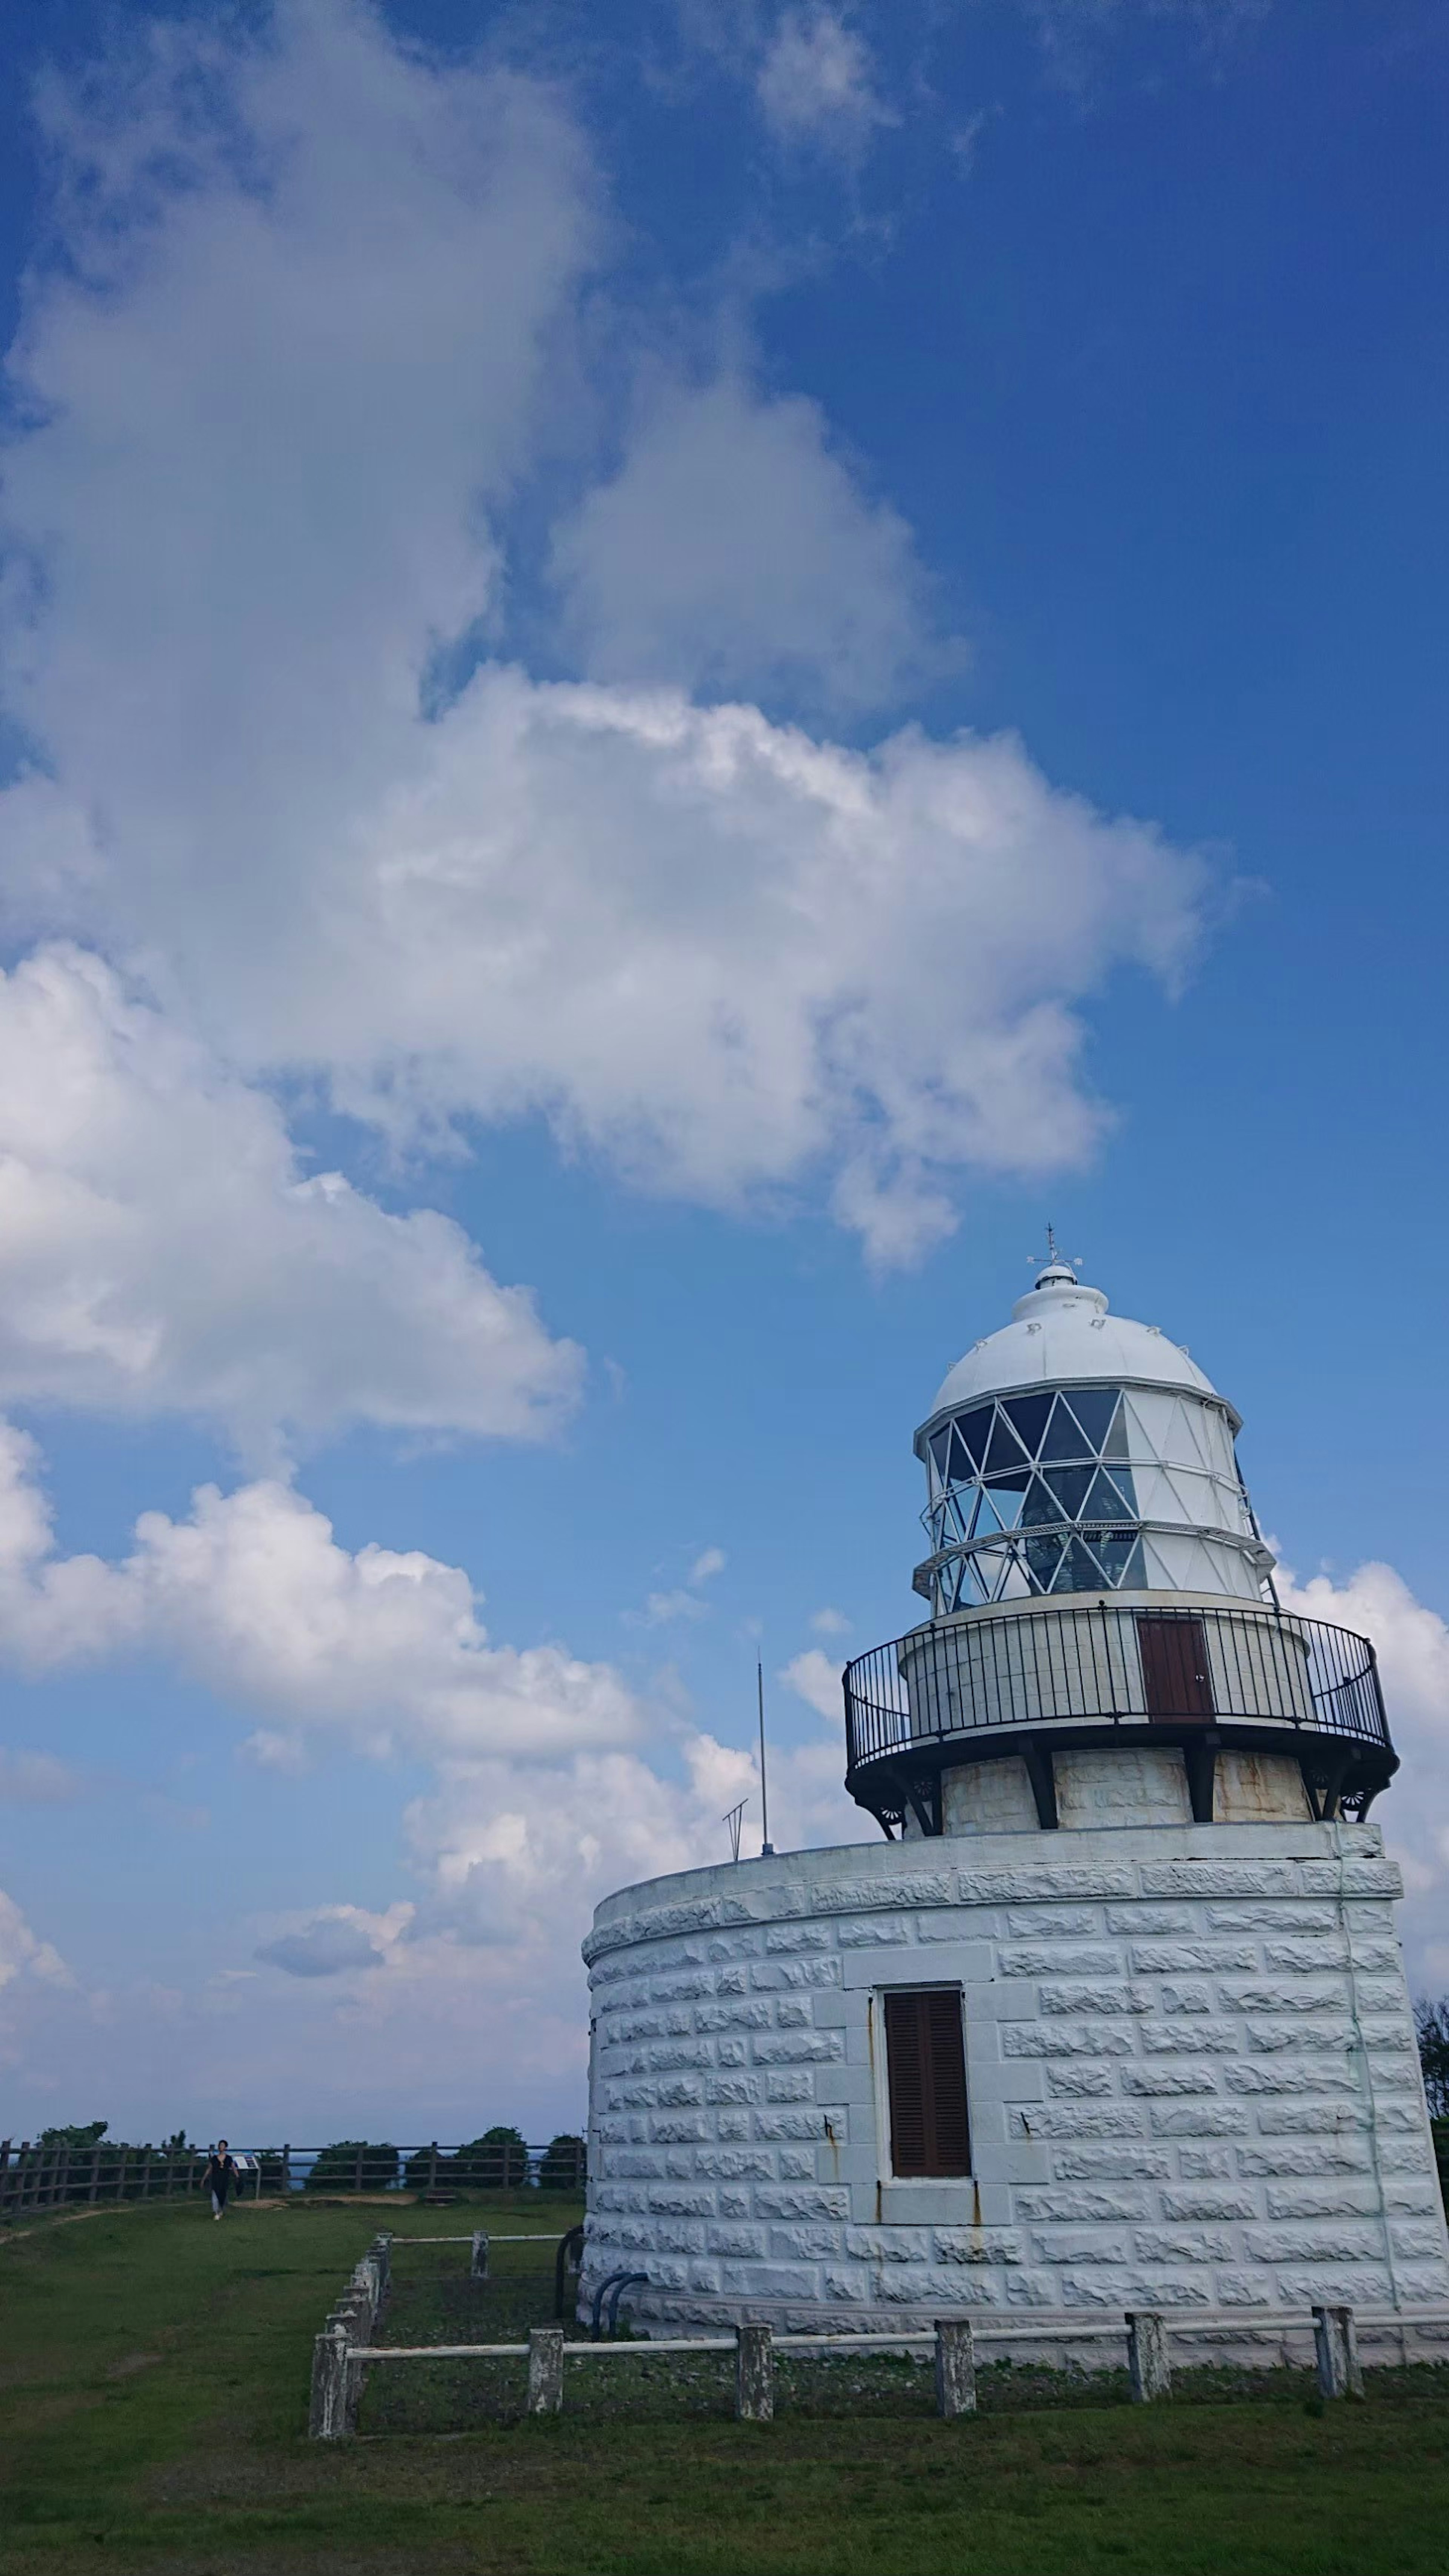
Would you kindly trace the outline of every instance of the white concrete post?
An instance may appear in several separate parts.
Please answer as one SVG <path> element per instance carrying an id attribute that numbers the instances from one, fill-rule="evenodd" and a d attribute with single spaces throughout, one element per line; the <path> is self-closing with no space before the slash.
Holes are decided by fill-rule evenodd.
<path id="1" fill-rule="evenodd" d="M 310 2438 L 328 2440 L 343 2438 L 350 2429 L 346 2419 L 345 2382 L 348 2335 L 346 2326 L 332 2321 L 314 2340 L 308 2429 Z"/>
<path id="2" fill-rule="evenodd" d="M 1157 2312 L 1127 2312 L 1125 2320 L 1128 2331 L 1128 2358 L 1133 2402 L 1144 2403 L 1166 2398 L 1171 2395 L 1171 2374 L 1165 2317 Z"/>
<path id="3" fill-rule="evenodd" d="M 976 2411 L 977 2405 L 972 2327 L 969 2320 L 937 2320 L 935 2328 L 935 2385 L 938 2414 L 945 2419 Z"/>
<path id="4" fill-rule="evenodd" d="M 529 2332 L 527 2410 L 532 2415 L 560 2413 L 563 2401 L 564 2328 L 559 2325 L 533 2326 Z"/>
<path id="5" fill-rule="evenodd" d="M 1354 2310 L 1349 2306 L 1317 2305 L 1313 2309 L 1319 2389 L 1325 2398 L 1363 2397 L 1363 2382 L 1357 2347 Z"/>
<path id="6" fill-rule="evenodd" d="M 742 2421 L 765 2422 L 773 2419 L 773 2361 L 771 2328 L 762 2324 L 741 2324 L 737 2329 L 736 2417 Z"/>
<path id="7" fill-rule="evenodd" d="M 489 2276 L 489 2237 L 485 2231 L 474 2231 L 471 2242 L 470 2277 L 473 2281 L 486 2281 Z"/>

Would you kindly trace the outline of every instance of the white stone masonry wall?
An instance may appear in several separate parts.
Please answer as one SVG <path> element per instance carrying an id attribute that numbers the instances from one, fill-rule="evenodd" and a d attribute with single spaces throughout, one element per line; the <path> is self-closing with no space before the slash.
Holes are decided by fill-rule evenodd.
<path id="1" fill-rule="evenodd" d="M 943 2310 L 1115 2312 L 1131 2307 L 1305 2309 L 1315 2300 L 1378 2307 L 1449 2303 L 1449 2257 L 1392 1905 L 1401 1885 L 1375 1827 L 1308 1823 L 991 1834 L 816 1852 L 689 1873 L 628 1890 L 601 1905 L 586 1949 L 593 1994 L 589 2210 L 582 2292 L 625 2267 L 649 2273 L 632 2313 L 653 2330 L 755 2316 L 787 2327 L 918 2324 Z M 974 2173 L 968 2181 L 900 2182 L 889 2176 L 879 1996 L 883 1987 L 941 1983 L 963 1990 Z"/>

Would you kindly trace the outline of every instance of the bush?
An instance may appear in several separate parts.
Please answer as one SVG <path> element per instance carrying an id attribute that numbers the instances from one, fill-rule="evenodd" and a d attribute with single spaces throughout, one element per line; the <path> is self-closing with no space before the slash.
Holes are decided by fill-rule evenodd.
<path id="1" fill-rule="evenodd" d="M 359 2154 L 361 2155 L 360 2182 L 362 2190 L 377 2191 L 395 2188 L 399 2180 L 399 2152 L 395 2145 L 353 2141 L 334 2142 L 320 2152 L 305 2180 L 306 2191 L 345 2192 L 359 2187 Z"/>
<path id="2" fill-rule="evenodd" d="M 1449 1998 L 1441 1998 L 1436 2003 L 1423 1998 L 1416 2004 L 1414 2013 L 1421 2068 L 1428 2107 L 1432 2116 L 1439 2118 L 1449 2117 Z"/>
<path id="3" fill-rule="evenodd" d="M 527 2145 L 520 2131 L 510 2126 L 495 2126 L 461 2147 L 452 2162 L 449 2180 L 464 2189 L 522 2188 L 529 2180 Z"/>
<path id="4" fill-rule="evenodd" d="M 539 2184 L 542 2189 L 575 2193 L 582 2188 L 585 2176 L 585 2141 L 572 2133 L 559 2133 L 552 2138 L 543 2158 L 539 2174 Z"/>

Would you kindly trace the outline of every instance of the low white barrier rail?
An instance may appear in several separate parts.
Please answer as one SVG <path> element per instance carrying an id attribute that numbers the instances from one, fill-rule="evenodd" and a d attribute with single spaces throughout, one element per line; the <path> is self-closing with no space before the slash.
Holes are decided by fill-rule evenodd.
<path id="1" fill-rule="evenodd" d="M 567 2342 L 562 2325 L 534 2326 L 526 2343 L 388 2346 L 350 2340 L 331 2320 L 315 2342 L 309 2431 L 318 2439 L 346 2438 L 355 2432 L 364 2371 L 376 2365 L 421 2361 L 503 2359 L 527 2361 L 527 2412 L 557 2414 L 563 2407 L 564 2363 L 734 2352 L 736 2416 L 743 2421 L 769 2421 L 774 2413 L 773 2371 L 776 2354 L 815 2352 L 849 2356 L 912 2350 L 933 2352 L 937 2409 L 943 2417 L 954 2418 L 976 2409 L 976 2329 L 989 2344 L 1080 2344 L 1124 2338 L 1133 2402 L 1154 2402 L 1171 2396 L 1170 2335 L 1215 2329 L 1305 2335 L 1311 2327 L 1319 2385 L 1324 2398 L 1361 2397 L 1364 2390 L 1357 2329 L 1435 2328 L 1449 2334 L 1449 2308 L 1356 2313 L 1348 2306 L 1318 2305 L 1310 2312 L 1134 2311 L 1110 2325 L 1104 2316 L 1075 2323 L 1024 2322 L 1008 2325 L 971 2318 L 938 2319 L 930 2330 L 871 2333 L 774 2333 L 768 2325 L 740 2324 L 731 2335 L 614 2342 Z"/>

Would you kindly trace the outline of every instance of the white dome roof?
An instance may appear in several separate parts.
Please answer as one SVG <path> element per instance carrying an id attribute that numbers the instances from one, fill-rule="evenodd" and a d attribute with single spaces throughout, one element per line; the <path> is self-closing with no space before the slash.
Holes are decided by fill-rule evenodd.
<path id="1" fill-rule="evenodd" d="M 1104 1293 L 1078 1282 L 1073 1272 L 1058 1262 L 1042 1271 L 1033 1290 L 1016 1301 L 1012 1323 L 977 1343 L 946 1375 L 927 1420 L 987 1396 L 1047 1384 L 1093 1382 L 1154 1384 L 1186 1389 L 1224 1404 L 1202 1369 L 1158 1328 L 1110 1314 Z M 1240 1420 L 1228 1405 L 1235 1429 Z"/>

